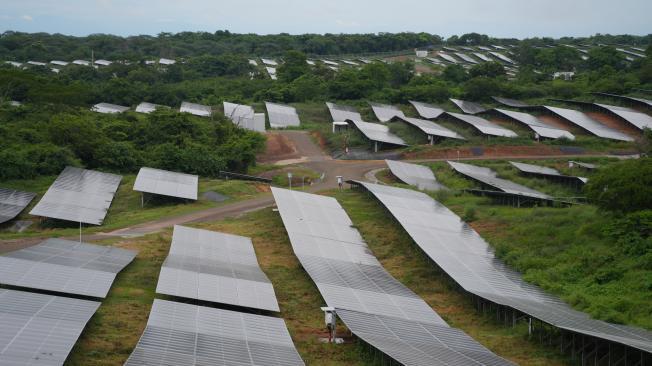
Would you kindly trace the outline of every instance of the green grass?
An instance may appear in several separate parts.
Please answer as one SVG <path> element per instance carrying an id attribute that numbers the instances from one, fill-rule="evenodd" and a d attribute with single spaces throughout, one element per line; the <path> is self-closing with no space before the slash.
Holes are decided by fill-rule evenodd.
<path id="1" fill-rule="evenodd" d="M 139 192 L 132 191 L 135 175 L 125 175 L 123 178 L 103 224 L 99 226 L 84 226 L 83 233 L 88 234 L 113 230 L 167 217 L 176 216 L 254 197 L 264 191 L 260 183 L 231 180 L 224 180 L 200 179 L 199 186 L 199 199 L 194 202 L 185 203 L 175 200 L 153 200 L 146 203 L 145 207 L 141 208 L 141 196 Z M 21 233 L 13 233 L 6 230 L 0 231 L 0 239 L 9 239 L 34 236 L 63 236 L 78 235 L 78 224 L 59 221 L 53 223 L 49 221 L 37 222 Z M 29 215 L 31 208 L 37 203 L 56 177 L 40 177 L 34 180 L 6 181 L 1 183 L 3 187 L 25 190 L 38 193 L 36 199 L 19 215 L 18 219 L 37 220 L 34 216 Z M 226 201 L 218 203 L 200 198 L 203 192 L 214 191 L 230 197 Z"/>
<path id="2" fill-rule="evenodd" d="M 272 179 L 272 185 L 280 187 L 288 187 L 289 183 L 288 172 L 292 172 L 292 187 L 301 187 L 305 184 L 307 187 L 312 182 L 314 182 L 320 179 L 322 173 L 300 166 L 292 166 L 294 167 L 283 169 L 280 173 L 273 176 Z"/>

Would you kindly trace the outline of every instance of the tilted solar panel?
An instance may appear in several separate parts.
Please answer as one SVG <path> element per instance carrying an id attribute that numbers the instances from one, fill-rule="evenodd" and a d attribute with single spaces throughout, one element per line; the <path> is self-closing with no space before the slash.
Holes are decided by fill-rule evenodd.
<path id="1" fill-rule="evenodd" d="M 135 258 L 136 252 L 120 248 L 83 243 L 60 239 L 49 239 L 39 244 L 4 254 L 0 258 L 0 283 L 16 286 L 58 292 L 105 298 L 117 274 Z"/>
<path id="2" fill-rule="evenodd" d="M 271 282 L 259 267 L 251 240 L 245 237 L 175 225 L 169 254 L 162 266 L 156 290 L 157 293 L 194 299 L 228 304 L 273 311 L 280 311 Z"/>
<path id="3" fill-rule="evenodd" d="M 496 124 L 489 121 L 483 118 L 471 115 L 448 112 L 445 112 L 446 115 L 454 118 L 455 119 L 470 125 L 476 129 L 481 133 L 489 136 L 508 137 L 512 138 L 517 137 L 516 133 L 508 129 Z"/>
<path id="4" fill-rule="evenodd" d="M 459 139 L 464 140 L 465 138 L 459 134 L 455 132 L 432 121 L 428 120 L 406 117 L 395 117 L 392 121 L 398 121 L 406 123 L 417 128 L 427 135 L 432 136 L 450 138 Z"/>
<path id="5" fill-rule="evenodd" d="M 154 194 L 181 198 L 195 200 L 197 199 L 198 185 L 198 176 L 182 173 L 168 171 L 146 167 L 142 167 L 139 172 L 135 180 L 133 190 L 135 191 Z"/>
<path id="6" fill-rule="evenodd" d="M 366 342 L 379 349 L 398 362 L 403 365 L 426 366 L 470 365 L 514 365 L 514 364 L 496 355 L 459 329 L 433 324 L 413 321 L 343 309 L 336 309 L 337 314 L 351 331 Z"/>
<path id="7" fill-rule="evenodd" d="M 506 106 L 517 108 L 522 108 L 531 107 L 530 105 L 521 101 L 514 99 L 505 98 L 499 97 L 495 97 L 495 96 L 491 98 L 493 99 L 497 102 Z"/>
<path id="8" fill-rule="evenodd" d="M 447 163 L 457 172 L 477 181 L 501 191 L 507 193 L 526 197 L 530 197 L 545 200 L 552 200 L 553 197 L 505 179 L 498 178 L 496 173 L 492 169 L 456 162 L 448 161 Z"/>
<path id="9" fill-rule="evenodd" d="M 450 98 L 450 101 L 453 103 L 465 113 L 472 114 L 476 114 L 481 113 L 487 111 L 487 109 L 480 105 L 480 104 L 468 101 L 461 100 Z"/>
<path id="10" fill-rule="evenodd" d="M 18 216 L 30 203 L 34 199 L 36 195 L 35 193 L 18 191 L 18 190 L 9 189 L 0 187 L 0 224 L 4 223 Z"/>
<path id="11" fill-rule="evenodd" d="M 370 105 L 374 113 L 380 122 L 386 122 L 390 121 L 393 117 L 405 117 L 403 112 L 398 108 L 394 106 L 385 104 L 375 103 L 369 102 Z"/>
<path id="12" fill-rule="evenodd" d="M 613 324 L 593 319 L 584 313 L 574 310 L 558 298 L 523 280 L 521 274 L 511 269 L 496 257 L 491 247 L 482 237 L 450 210 L 426 194 L 417 191 L 363 182 L 357 182 L 371 192 L 390 212 L 426 255 L 430 258 L 457 283 L 466 291 L 501 305 L 507 306 L 557 327 L 630 346 L 648 352 L 652 352 L 652 332 L 637 328 Z"/>
<path id="13" fill-rule="evenodd" d="M 186 102 L 182 102 L 180 109 L 180 113 L 189 113 L 197 116 L 206 117 L 210 117 L 212 114 L 212 110 L 211 106 L 204 105 L 193 103 Z"/>
<path id="14" fill-rule="evenodd" d="M 172 365 L 259 366 L 263 365 L 278 366 L 305 365 L 295 348 L 284 321 L 279 318 L 257 315 L 163 300 L 155 299 L 150 314 L 147 325 L 139 341 L 125 365 L 144 365 L 149 366 Z"/>
<path id="15" fill-rule="evenodd" d="M 0 365 L 12 366 L 23 365 L 63 365 L 70 352 L 87 323 L 101 304 L 99 302 L 12 290 L 0 289 Z"/>
<path id="16" fill-rule="evenodd" d="M 302 265 L 316 284 L 328 306 L 335 307 L 337 313 L 352 332 L 384 353 L 405 365 L 437 365 L 443 363 L 433 363 L 436 353 L 446 354 L 448 360 L 442 364 L 477 365 L 509 365 L 507 361 L 501 359 L 460 331 L 449 328 L 445 321 L 415 294 L 387 273 L 373 255 L 346 213 L 334 198 L 272 187 L 272 192 L 294 251 Z"/>
<path id="17" fill-rule="evenodd" d="M 422 165 L 390 160 L 385 160 L 392 174 L 405 183 L 416 187 L 422 190 L 436 191 L 441 189 L 445 189 L 447 188 L 437 181 L 431 169 Z"/>
<path id="18" fill-rule="evenodd" d="M 494 111 L 512 120 L 516 121 L 525 125 L 540 136 L 546 138 L 558 139 L 559 138 L 565 138 L 573 141 L 576 137 L 570 132 L 548 124 L 536 117 L 530 114 L 519 112 L 495 108 Z"/>
<path id="19" fill-rule="evenodd" d="M 362 121 L 362 117 L 357 111 L 355 107 L 333 104 L 335 103 L 325 102 L 328 108 L 332 118 L 333 122 L 340 122 L 345 121 L 350 119 L 353 120 L 357 120 Z"/>
<path id="20" fill-rule="evenodd" d="M 97 225 L 101 225 L 107 213 L 121 180 L 123 176 L 68 166 L 64 169 L 41 199 L 29 213 L 33 215 Z"/>
<path id="21" fill-rule="evenodd" d="M 621 141 L 633 141 L 633 138 L 621 132 L 611 128 L 589 117 L 589 116 L 582 112 L 575 110 L 557 107 L 543 106 L 544 109 L 557 116 L 574 124 L 592 134 L 599 137 Z"/>
<path id="22" fill-rule="evenodd" d="M 407 146 L 407 144 L 399 137 L 390 132 L 389 127 L 375 123 L 370 123 L 357 120 L 347 120 L 347 122 L 352 123 L 365 137 L 371 141 L 391 144 L 401 146 Z"/>
<path id="23" fill-rule="evenodd" d="M 537 165 L 515 162 L 510 161 L 510 164 L 522 172 L 534 175 L 539 175 L 545 177 L 552 177 L 561 178 L 569 180 L 574 180 L 578 181 L 585 184 L 588 180 L 587 178 L 572 176 L 565 175 L 561 173 L 555 169 L 547 167 Z"/>
<path id="24" fill-rule="evenodd" d="M 299 117 L 295 108 L 290 106 L 273 103 L 269 102 L 265 102 L 266 108 L 269 116 L 270 126 L 273 128 L 282 128 L 290 126 L 300 126 L 300 122 Z"/>
<path id="25" fill-rule="evenodd" d="M 416 101 L 409 101 L 414 107 L 422 118 L 429 119 L 435 119 L 445 112 L 445 110 L 441 108 L 434 105 Z"/>

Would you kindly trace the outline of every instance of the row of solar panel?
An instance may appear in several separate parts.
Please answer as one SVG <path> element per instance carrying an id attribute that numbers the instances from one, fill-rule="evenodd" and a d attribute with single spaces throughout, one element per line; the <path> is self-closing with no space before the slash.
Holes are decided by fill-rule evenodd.
<path id="1" fill-rule="evenodd" d="M 316 284 L 328 306 L 334 308 L 337 315 L 354 334 L 402 365 L 511 365 L 509 361 L 497 356 L 460 330 L 451 328 L 428 304 L 386 272 L 370 250 L 344 210 L 334 198 L 272 187 L 272 192 L 295 254 L 303 267 Z"/>
<path id="2" fill-rule="evenodd" d="M 177 365 L 181 364 L 228 365 L 304 365 L 295 347 L 283 319 L 269 316 L 188 304 L 179 302 L 155 299 L 150 314 L 145 330 L 125 365 Z M 169 253 L 162 266 L 156 289 L 156 293 L 183 298 L 271 311 L 280 311 L 272 284 L 258 265 L 251 238 L 175 225 Z"/>
<path id="3" fill-rule="evenodd" d="M 496 258 L 490 245 L 483 240 L 480 235 L 447 208 L 424 193 L 406 189 L 363 182 L 355 182 L 368 190 L 384 205 L 426 255 L 466 291 L 497 304 L 512 308 L 522 313 L 564 330 L 616 343 L 646 352 L 652 352 L 652 332 L 637 328 L 614 324 L 592 319 L 587 314 L 574 310 L 559 299 L 522 280 L 521 276 Z M 461 170 L 467 170 L 467 174 L 478 174 L 491 175 L 488 171 L 478 172 L 483 168 L 457 167 Z"/>
<path id="4" fill-rule="evenodd" d="M 33 215 L 100 226 L 104 220 L 121 181 L 122 177 L 118 175 L 73 167 L 67 166 L 48 189 L 41 199 L 29 213 Z M 133 189 L 140 192 L 196 200 L 198 188 L 198 176 L 144 167 L 139 170 Z M 29 205 L 36 195 L 35 193 L 25 192 L 10 189 L 0 188 L 0 224 L 13 219 Z"/>

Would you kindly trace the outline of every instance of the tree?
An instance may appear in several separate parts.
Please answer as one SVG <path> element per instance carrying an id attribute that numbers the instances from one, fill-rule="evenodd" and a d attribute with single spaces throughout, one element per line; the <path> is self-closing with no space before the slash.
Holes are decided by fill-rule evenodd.
<path id="1" fill-rule="evenodd" d="M 300 77 L 306 74 L 310 71 L 305 54 L 299 51 L 291 50 L 286 52 L 284 59 L 284 63 L 278 67 L 277 72 L 279 79 L 286 82 L 291 82 Z"/>
<path id="2" fill-rule="evenodd" d="M 590 49 L 588 52 L 588 60 L 586 61 L 586 65 L 589 70 L 597 70 L 605 66 L 609 66 L 616 70 L 620 70 L 626 68 L 625 57 L 614 48 L 609 46 L 603 46 Z"/>
<path id="3" fill-rule="evenodd" d="M 469 76 L 466 71 L 462 66 L 454 64 L 455 65 L 450 65 L 445 68 L 442 76 L 445 80 L 456 83 L 460 83 L 465 81 L 469 79 Z"/>
<path id="4" fill-rule="evenodd" d="M 484 62 L 474 66 L 469 70 L 469 74 L 473 77 L 484 76 L 484 77 L 493 78 L 505 75 L 505 70 L 502 64 L 495 62 Z"/>
<path id="5" fill-rule="evenodd" d="M 588 199 L 603 209 L 618 212 L 630 212 L 652 208 L 652 158 L 644 158 L 621 161 L 601 168 L 589 181 L 584 188 Z"/>

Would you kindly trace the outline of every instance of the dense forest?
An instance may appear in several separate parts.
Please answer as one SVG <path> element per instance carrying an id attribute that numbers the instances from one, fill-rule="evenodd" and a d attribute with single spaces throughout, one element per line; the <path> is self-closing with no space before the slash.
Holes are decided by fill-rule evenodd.
<path id="1" fill-rule="evenodd" d="M 301 35 L 279 34 L 272 35 L 236 34 L 226 30 L 213 33 L 201 32 L 161 33 L 156 36 L 145 35 L 126 37 L 103 34 L 95 34 L 84 37 L 76 37 L 59 34 L 6 32 L 0 35 L 0 59 L 24 61 L 30 60 L 45 61 L 54 60 L 90 59 L 92 51 L 96 58 L 137 61 L 148 57 L 185 58 L 208 55 L 238 54 L 248 56 L 282 56 L 286 51 L 297 50 L 309 55 L 369 54 L 411 50 L 415 48 L 435 47 L 443 44 L 455 46 L 464 45 L 519 44 L 519 39 L 499 39 L 476 33 L 470 33 L 445 39 L 437 35 L 425 33 L 412 33 L 344 34 L 307 34 Z M 644 47 L 652 43 L 652 35 L 643 36 L 621 35 L 604 35 L 598 34 L 591 37 L 581 38 L 572 38 L 568 37 L 557 40 L 550 38 L 536 38 L 523 40 L 530 45 L 553 45 L 562 43 L 567 44 L 618 45 L 625 44 Z"/>

